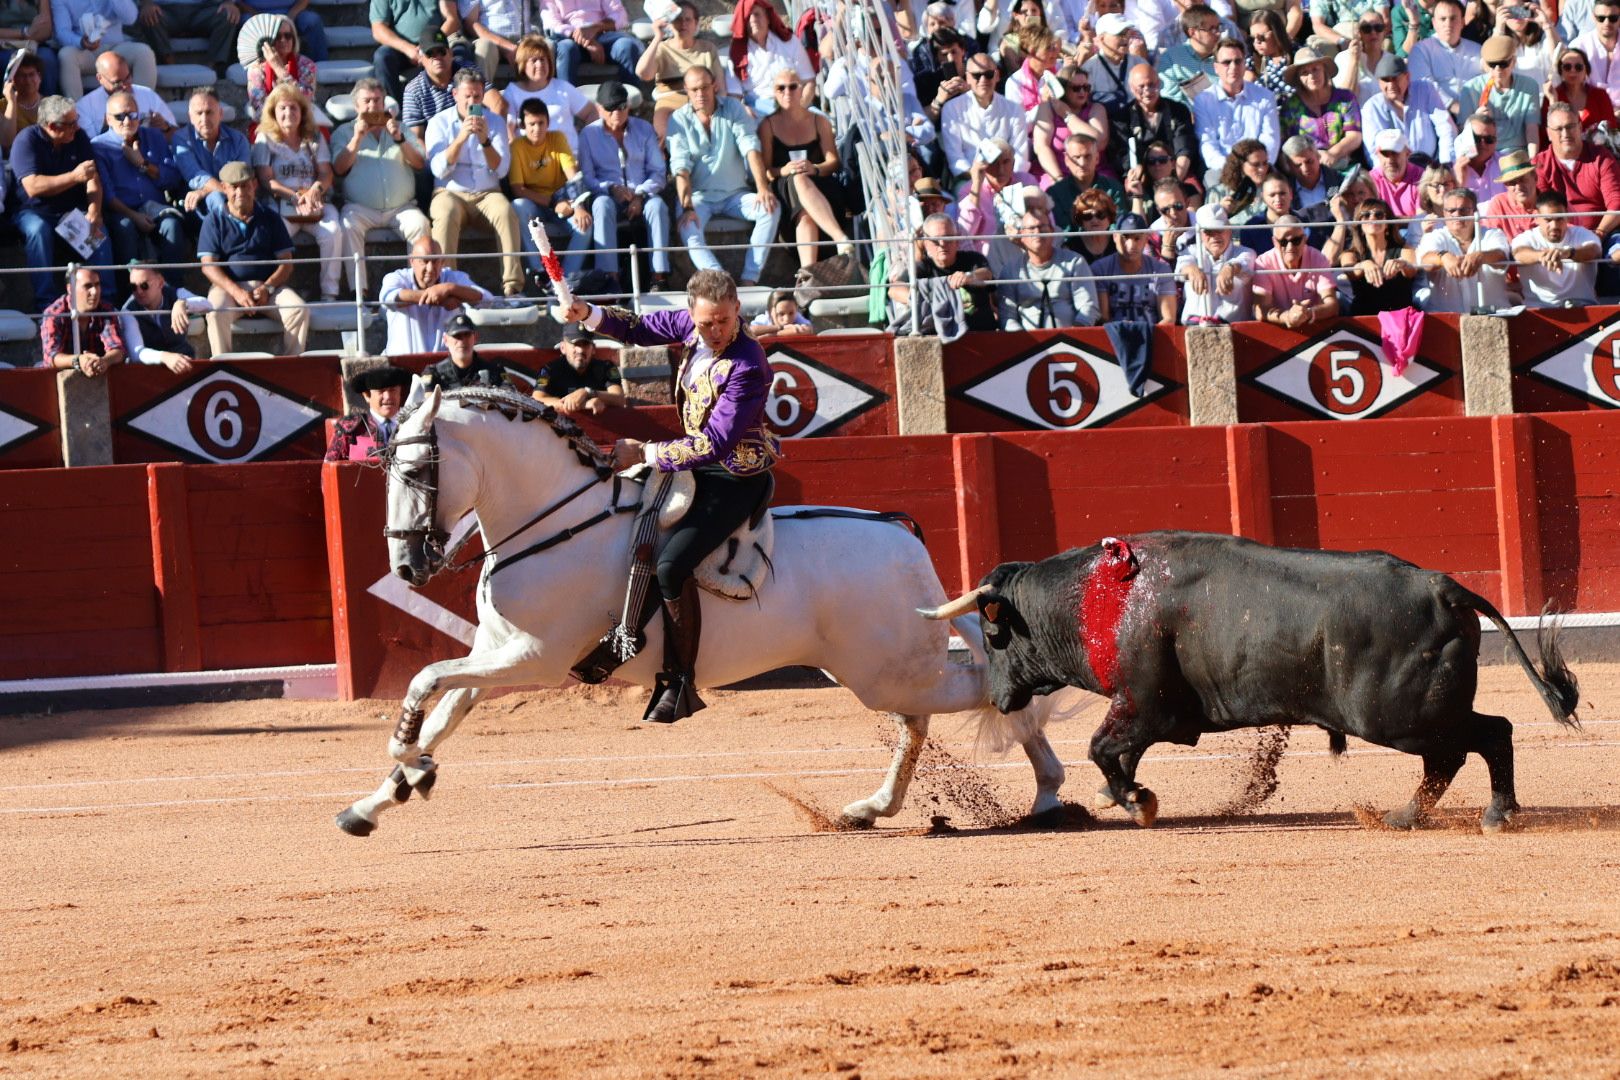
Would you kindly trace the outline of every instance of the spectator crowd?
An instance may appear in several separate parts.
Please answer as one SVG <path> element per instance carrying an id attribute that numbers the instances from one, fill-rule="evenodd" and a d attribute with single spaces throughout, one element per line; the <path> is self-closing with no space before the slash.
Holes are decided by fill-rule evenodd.
<path id="1" fill-rule="evenodd" d="M 885 71 L 897 85 L 906 147 L 914 265 L 887 267 L 889 313 L 900 324 L 911 305 L 972 331 L 1135 321 L 1194 324 L 1259 319 L 1298 329 L 1334 316 L 1407 308 L 1460 312 L 1587 304 L 1620 295 L 1620 169 L 1613 148 L 1620 91 L 1620 0 L 1246 0 L 894 0 L 876 5 L 890 33 L 834 33 L 828 4 L 793 18 L 767 0 L 742 0 L 731 13 L 731 41 L 717 46 L 691 0 L 648 0 L 652 43 L 634 36 L 623 0 L 543 0 L 526 14 L 516 0 L 370 0 L 374 72 L 354 85 L 336 125 L 314 97 L 328 38 L 317 10 L 298 0 L 56 0 L 0 31 L 7 203 L 33 273 L 34 310 L 72 319 L 79 295 L 135 318 L 100 353 L 66 356 L 57 366 L 184 362 L 174 328 L 202 316 L 214 351 L 229 351 L 237 318 L 250 311 L 279 321 L 288 353 L 306 346 L 309 301 L 291 287 L 294 236 L 309 234 L 318 253 L 321 300 L 358 296 L 383 303 L 392 351 L 441 349 L 460 308 L 496 299 L 454 263 L 469 229 L 494 235 L 504 297 L 543 295 L 549 287 L 529 227 L 545 229 L 570 275 L 604 293 L 630 284 L 619 244 L 683 245 L 697 269 L 721 265 L 709 243 L 715 218 L 740 220 L 749 232 L 739 284 L 761 284 L 772 243 L 787 245 L 800 269 L 857 257 L 856 239 L 874 237 L 856 167 L 858 128 L 832 122 Z M 206 36 L 209 61 L 223 71 L 244 18 L 268 14 L 278 27 L 257 44 L 241 127 L 229 124 L 211 86 L 172 110 L 155 92 L 157 64 L 172 62 L 176 36 Z M 752 333 L 802 333 L 808 321 L 790 292 L 775 295 Z M 408 244 L 406 265 L 371 269 L 353 261 L 380 229 Z M 74 260 L 120 269 L 68 284 L 53 269 Z M 664 288 L 672 269 L 667 250 L 652 252 L 643 280 Z M 162 264 L 199 261 L 201 276 Z"/>

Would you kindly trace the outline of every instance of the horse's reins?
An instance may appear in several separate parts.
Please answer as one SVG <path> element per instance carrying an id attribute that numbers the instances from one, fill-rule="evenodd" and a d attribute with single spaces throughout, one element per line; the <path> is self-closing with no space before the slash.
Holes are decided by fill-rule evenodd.
<path id="1" fill-rule="evenodd" d="M 427 434 L 396 439 L 390 447 L 418 444 L 430 446 L 429 477 L 424 483 L 401 477 L 402 481 L 424 490 L 429 498 L 424 516 L 429 524 L 408 529 L 384 528 L 384 538 L 406 539 L 421 534 L 441 549 L 440 561 L 448 563 L 471 538 L 470 530 L 452 549 L 444 550 L 449 535 L 431 524 L 436 518 L 437 480 L 439 456 L 435 431 L 430 430 Z M 496 564 L 490 575 L 522 559 L 562 543 L 617 514 L 638 509 L 638 504 L 619 505 L 619 497 L 623 482 L 620 474 L 612 473 L 613 488 L 610 503 L 606 508 L 586 520 L 562 530 Z M 453 572 L 465 570 L 496 554 L 501 546 L 566 506 L 605 480 L 607 476 L 597 475 L 539 512 L 517 528 L 479 554 L 445 567 Z"/>

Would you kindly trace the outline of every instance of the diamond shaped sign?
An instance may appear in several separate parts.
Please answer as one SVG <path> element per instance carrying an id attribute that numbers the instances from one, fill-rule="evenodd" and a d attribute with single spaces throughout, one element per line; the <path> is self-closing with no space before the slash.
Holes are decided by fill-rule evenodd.
<path id="1" fill-rule="evenodd" d="M 887 395 L 844 372 L 837 371 L 790 348 L 774 347 L 767 354 L 774 374 L 766 411 L 767 422 L 778 435 L 785 438 L 802 438 L 828 434 L 887 400 Z"/>
<path id="2" fill-rule="evenodd" d="M 1447 373 L 1414 358 L 1400 377 L 1385 363 L 1381 342 L 1351 323 L 1272 361 L 1244 379 L 1283 400 L 1328 419 L 1351 420 L 1383 415 L 1446 377 Z"/>
<path id="3" fill-rule="evenodd" d="M 1620 314 L 1609 316 L 1578 336 L 1571 337 L 1552 351 L 1530 363 L 1528 373 L 1542 381 L 1572 392 L 1598 405 L 1610 408 L 1620 408 L 1620 325 Z"/>
<path id="4" fill-rule="evenodd" d="M 0 455 L 13 447 L 34 437 L 51 426 L 0 404 Z"/>
<path id="5" fill-rule="evenodd" d="M 1116 359 L 1083 342 L 1058 336 L 1017 355 L 952 391 L 953 395 L 1028 427 L 1056 430 L 1100 427 L 1169 392 L 1173 387 L 1151 376 L 1145 381 L 1141 398 L 1131 394 L 1127 377 Z"/>
<path id="6" fill-rule="evenodd" d="M 330 414 L 321 405 L 289 396 L 286 392 L 230 365 L 213 365 L 121 421 L 124 426 L 174 450 L 190 459 L 218 463 L 238 463 L 259 459 L 306 434 Z"/>

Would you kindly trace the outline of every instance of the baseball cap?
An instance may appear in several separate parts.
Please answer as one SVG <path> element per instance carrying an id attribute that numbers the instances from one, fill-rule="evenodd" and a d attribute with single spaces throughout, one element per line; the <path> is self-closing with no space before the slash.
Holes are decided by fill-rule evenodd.
<path id="1" fill-rule="evenodd" d="M 1116 230 L 1121 232 L 1144 231 L 1148 228 L 1148 223 L 1142 215 L 1133 212 L 1124 214 L 1116 223 Z"/>
<path id="2" fill-rule="evenodd" d="M 454 336 L 466 333 L 477 333 L 479 329 L 464 310 L 459 312 L 449 321 L 444 331 L 445 336 Z"/>
<path id="3" fill-rule="evenodd" d="M 1399 129 L 1387 128 L 1380 131 L 1375 138 L 1375 149 L 1380 152 L 1404 152 L 1409 149 L 1409 145 L 1404 135 Z"/>
<path id="4" fill-rule="evenodd" d="M 1373 74 L 1378 79 L 1390 79 L 1406 73 L 1408 69 L 1406 60 L 1390 52 L 1386 52 L 1377 64 Z"/>
<path id="5" fill-rule="evenodd" d="M 425 52 L 435 48 L 448 48 L 449 44 L 447 36 L 439 26 L 429 26 L 420 35 L 417 42 L 418 47 Z"/>
<path id="6" fill-rule="evenodd" d="M 254 178 L 254 172 L 246 163 L 238 161 L 229 161 L 220 169 L 219 178 L 222 183 L 228 185 L 236 185 L 244 183 Z"/>
<path id="7" fill-rule="evenodd" d="M 1098 34 L 1113 36 L 1121 35 L 1135 29 L 1135 25 L 1128 19 L 1118 13 L 1109 13 L 1100 17 L 1097 21 L 1095 29 Z"/>
<path id="8" fill-rule="evenodd" d="M 561 340 L 572 342 L 592 342 L 593 338 L 589 330 L 581 322 L 574 322 L 566 325 L 561 334 Z"/>
<path id="9" fill-rule="evenodd" d="M 628 89 L 619 81 L 609 81 L 602 84 L 598 90 L 596 100 L 598 105 L 609 111 L 614 111 L 627 107 L 629 103 Z"/>
<path id="10" fill-rule="evenodd" d="M 1195 220 L 1198 227 L 1203 229 L 1224 230 L 1231 228 L 1227 211 L 1220 205 L 1207 203 L 1198 209 Z"/>

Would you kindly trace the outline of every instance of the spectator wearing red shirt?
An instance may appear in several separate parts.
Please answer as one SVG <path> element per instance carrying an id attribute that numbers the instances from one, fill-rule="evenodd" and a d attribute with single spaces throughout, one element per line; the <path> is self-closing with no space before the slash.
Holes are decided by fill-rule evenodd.
<path id="1" fill-rule="evenodd" d="M 1506 189 L 1483 204 L 1480 209 L 1484 228 L 1501 230 L 1510 241 L 1535 226 L 1535 208 L 1537 189 L 1535 165 L 1524 151 L 1515 151 L 1501 157 L 1501 181 Z"/>
<path id="2" fill-rule="evenodd" d="M 1537 187 L 1543 190 L 1555 190 L 1564 196 L 1572 213 L 1579 214 L 1570 223 L 1595 231 L 1605 239 L 1620 226 L 1620 174 L 1612 153 L 1586 145 L 1577 109 L 1560 101 L 1549 106 L 1547 124 L 1548 146 L 1535 157 Z"/>
<path id="3" fill-rule="evenodd" d="M 127 351 L 119 319 L 113 307 L 103 300 L 100 276 L 94 269 L 80 268 L 73 273 L 67 292 L 46 307 L 41 323 L 41 343 L 44 366 L 57 369 L 73 369 L 88 377 L 103 376 L 110 367 L 126 361 Z M 79 323 L 78 344 L 75 352 L 74 321 Z"/>

